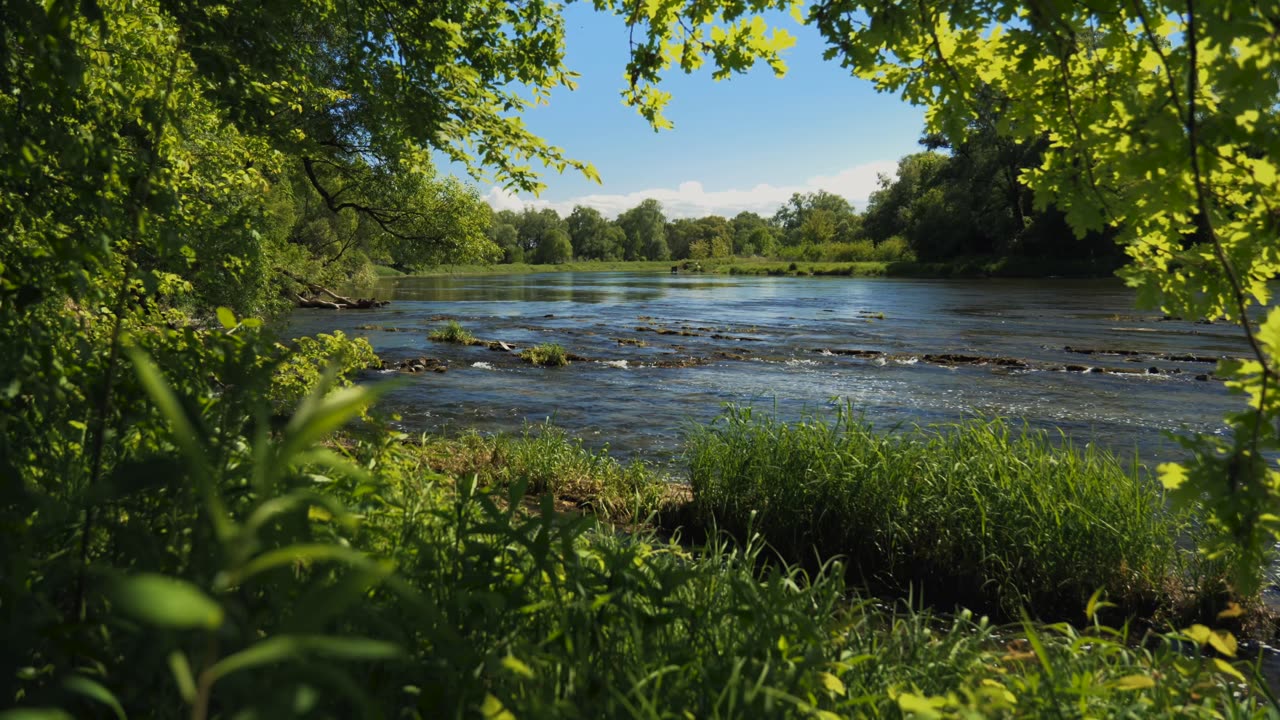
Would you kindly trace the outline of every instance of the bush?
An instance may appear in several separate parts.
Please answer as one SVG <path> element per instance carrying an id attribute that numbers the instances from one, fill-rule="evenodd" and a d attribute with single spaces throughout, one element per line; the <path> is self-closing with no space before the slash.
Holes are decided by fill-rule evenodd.
<path id="1" fill-rule="evenodd" d="M 378 366 L 380 361 L 370 344 L 363 338 L 348 338 L 340 330 L 333 333 L 299 337 L 290 342 L 290 346 L 277 345 L 277 349 L 285 353 L 283 360 L 276 369 L 271 383 L 270 396 L 278 408 L 295 404 L 314 389 L 321 378 L 323 370 L 330 365 L 336 366 L 338 383 L 343 386 L 351 386 L 348 376 L 359 370 Z"/>
<path id="2" fill-rule="evenodd" d="M 882 241 L 874 247 L 874 252 L 866 259 L 888 262 L 915 262 L 916 256 L 908 243 L 902 236 L 893 236 Z"/>
<path id="3" fill-rule="evenodd" d="M 569 365 L 569 361 L 565 349 L 558 344 L 545 343 L 522 350 L 519 355 L 522 359 L 536 366 L 547 367 L 557 367 Z"/>
<path id="4" fill-rule="evenodd" d="M 434 341 L 452 343 L 466 345 L 471 345 L 477 342 L 476 338 L 468 331 L 463 328 L 459 322 L 451 320 L 442 327 L 435 330 L 429 334 L 429 338 Z"/>

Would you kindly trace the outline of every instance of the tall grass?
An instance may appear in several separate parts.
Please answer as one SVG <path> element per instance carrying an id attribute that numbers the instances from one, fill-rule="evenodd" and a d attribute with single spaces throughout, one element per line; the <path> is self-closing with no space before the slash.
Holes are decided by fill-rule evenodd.
<path id="1" fill-rule="evenodd" d="M 561 345 L 552 343 L 543 343 L 521 351 L 519 355 L 522 359 L 536 366 L 545 367 L 561 367 L 569 364 L 568 356 L 565 350 Z"/>
<path id="2" fill-rule="evenodd" d="M 441 327 L 433 331 L 429 334 L 429 338 L 435 341 L 467 345 L 471 345 L 477 342 L 476 338 L 459 323 L 455 320 L 451 320 Z"/>
<path id="3" fill-rule="evenodd" d="M 762 561 L 769 552 L 757 535 L 740 544 L 714 533 L 706 545 L 692 551 L 659 539 L 643 529 L 620 535 L 556 515 L 546 503 L 538 514 L 519 513 L 518 488 L 500 504 L 465 478 L 445 495 L 404 474 L 382 493 L 385 510 L 369 518 L 366 539 L 374 547 L 394 548 L 404 577 L 429 603 L 432 614 L 387 600 L 366 610 L 414 649 L 406 662 L 382 668 L 369 691 L 383 709 L 431 711 L 477 709 L 492 717 L 506 711 L 517 717 L 832 717 L 963 717 L 1130 716 L 1265 717 L 1264 699 L 1233 683 L 1235 669 L 1201 653 L 1197 643 L 1178 633 L 1149 634 L 1137 646 L 1125 643 L 1126 628 L 1015 625 L 1001 627 L 965 611 L 947 619 L 904 607 L 890 609 L 850 596 L 841 564 L 833 561 L 808 572 L 793 564 Z M 415 689 L 408 698 L 395 691 L 403 685 Z"/>
<path id="4" fill-rule="evenodd" d="M 624 463 L 611 456 L 607 448 L 596 452 L 583 446 L 582 439 L 570 437 L 563 429 L 549 423 L 528 426 L 518 435 L 483 435 L 471 431 L 454 440 L 425 436 L 417 446 L 430 468 L 457 477 L 477 476 L 482 487 L 504 492 L 513 487 L 522 487 L 530 497 L 552 494 L 561 508 L 568 506 L 587 511 L 604 521 L 634 524 L 652 518 L 657 514 L 674 512 L 687 498 L 687 492 L 653 467 L 641 461 Z"/>
<path id="5" fill-rule="evenodd" d="M 879 434 L 845 408 L 831 418 L 812 417 L 792 424 L 731 406 L 716 422 L 690 430 L 687 450 L 696 516 L 740 534 L 757 530 L 787 559 L 844 555 L 859 574 L 875 584 L 902 590 L 908 583 L 939 599 L 996 607 L 1012 612 L 1028 604 L 1042 614 L 1075 615 L 1097 588 L 1130 610 L 1150 609 L 1164 601 L 1181 568 L 1177 540 L 1187 529 L 1187 519 L 1166 509 L 1161 489 L 1097 448 L 1056 447 L 1046 434 L 996 421 L 973 420 L 943 427 Z"/>

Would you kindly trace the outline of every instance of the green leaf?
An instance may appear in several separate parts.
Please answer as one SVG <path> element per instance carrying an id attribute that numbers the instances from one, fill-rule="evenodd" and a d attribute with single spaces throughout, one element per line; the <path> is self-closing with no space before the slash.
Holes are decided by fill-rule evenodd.
<path id="1" fill-rule="evenodd" d="M 146 624 L 175 629 L 216 629 L 223 623 L 224 615 L 223 608 L 197 587 L 185 581 L 158 574 L 147 573 L 120 578 L 113 583 L 109 595 L 116 609 Z"/>
<path id="2" fill-rule="evenodd" d="M 516 720 L 515 716 L 509 712 L 498 698 L 491 694 L 487 694 L 482 704 L 480 709 L 482 716 L 485 720 Z"/>
<path id="3" fill-rule="evenodd" d="M 818 677 L 820 684 L 827 690 L 838 695 L 842 696 L 846 694 L 846 688 L 843 682 L 833 674 L 828 672 L 819 672 Z"/>
<path id="4" fill-rule="evenodd" d="M 1085 612 L 1086 618 L 1091 621 L 1095 619 L 1097 612 L 1102 609 L 1108 607 L 1116 607 L 1116 604 L 1102 600 L 1103 588 L 1098 588 L 1091 596 L 1087 603 Z"/>
<path id="5" fill-rule="evenodd" d="M 1214 658 L 1212 661 L 1216 669 L 1222 673 L 1233 677 L 1242 682 L 1246 681 L 1244 675 L 1227 661 L 1220 658 Z"/>
<path id="6" fill-rule="evenodd" d="M 301 508 L 313 506 L 324 508 L 337 522 L 345 527 L 352 528 L 357 525 L 356 519 L 338 499 L 332 496 L 307 490 L 295 490 L 285 495 L 268 500 L 259 505 L 245 522 L 244 531 L 252 536 L 272 518 Z"/>
<path id="7" fill-rule="evenodd" d="M 939 710 L 945 703 L 945 698 L 931 698 L 910 693 L 900 693 L 897 698 L 898 706 L 903 713 L 912 715 L 923 720 L 932 720 L 943 717 Z"/>
<path id="8" fill-rule="evenodd" d="M 185 654 L 175 649 L 168 657 L 168 663 L 183 700 L 190 704 L 195 701 L 197 690 L 190 664 Z"/>
<path id="9" fill-rule="evenodd" d="M 216 310 L 217 319 L 224 328 L 228 329 L 232 329 L 236 327 L 238 323 L 232 310 L 224 306 L 220 306 Z"/>
<path id="10" fill-rule="evenodd" d="M 286 427 L 280 455 L 282 462 L 291 463 L 295 460 L 295 455 L 326 435 L 338 429 L 355 417 L 381 394 L 386 388 L 372 389 L 360 386 L 344 388 L 325 394 L 332 383 L 335 373 L 333 365 L 326 372 L 310 396 L 304 399 Z"/>
<path id="11" fill-rule="evenodd" d="M 1115 688 L 1121 690 L 1141 690 L 1153 688 L 1156 685 L 1155 680 L 1148 676 L 1139 674 L 1133 674 L 1121 678 L 1114 683 Z"/>
<path id="12" fill-rule="evenodd" d="M 509 654 L 501 660 L 502 666 L 515 674 L 528 679 L 534 678 L 534 671 L 524 662 L 512 655 Z"/>
<path id="13" fill-rule="evenodd" d="M 1207 640 L 1209 645 L 1222 654 L 1228 657 L 1235 657 L 1238 646 L 1235 637 L 1229 632 L 1222 630 L 1215 630 L 1210 633 Z"/>
<path id="14" fill-rule="evenodd" d="M 358 637 L 306 636 L 276 635 L 263 640 L 244 650 L 222 659 L 207 671 L 214 681 L 233 673 L 248 669 L 316 655 L 344 660 L 363 661 L 388 660 L 401 657 L 403 653 L 397 645 L 388 642 Z"/>
<path id="15" fill-rule="evenodd" d="M 1201 646 L 1207 645 L 1212 632 L 1208 627 L 1201 624 L 1195 624 L 1183 630 L 1184 635 Z"/>
<path id="16" fill-rule="evenodd" d="M 235 526 L 211 481 L 209 473 L 210 464 L 196 429 L 175 395 L 159 370 L 144 352 L 134 347 L 125 347 L 134 364 L 136 373 L 151 398 L 169 423 L 173 439 L 191 466 L 192 471 L 217 535 L 221 539 L 229 538 L 235 532 Z"/>
<path id="17" fill-rule="evenodd" d="M 291 564 L 329 561 L 342 562 L 355 567 L 365 569 L 377 567 L 377 562 L 362 552 L 336 544 L 314 543 L 292 545 L 265 552 L 255 557 L 246 564 L 225 583 L 229 586 L 235 586 L 252 576 L 271 569 Z"/>
<path id="18" fill-rule="evenodd" d="M 73 675 L 64 680 L 63 685 L 67 690 L 84 696 L 108 706 L 119 720 L 127 720 L 127 716 L 121 704 L 111 691 L 96 681 L 79 675 Z"/>

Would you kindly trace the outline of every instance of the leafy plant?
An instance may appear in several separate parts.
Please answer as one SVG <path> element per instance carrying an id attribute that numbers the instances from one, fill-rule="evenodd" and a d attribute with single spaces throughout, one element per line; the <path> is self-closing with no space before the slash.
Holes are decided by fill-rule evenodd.
<path id="1" fill-rule="evenodd" d="M 548 343 L 543 343 L 520 351 L 520 357 L 527 362 L 539 367 L 561 367 L 569 364 L 568 356 L 564 348 L 558 344 Z"/>
<path id="2" fill-rule="evenodd" d="M 471 345 L 477 342 L 476 338 L 457 321 L 451 320 L 441 327 L 433 331 L 429 334 L 429 338 L 435 341 L 460 344 L 465 345 Z"/>

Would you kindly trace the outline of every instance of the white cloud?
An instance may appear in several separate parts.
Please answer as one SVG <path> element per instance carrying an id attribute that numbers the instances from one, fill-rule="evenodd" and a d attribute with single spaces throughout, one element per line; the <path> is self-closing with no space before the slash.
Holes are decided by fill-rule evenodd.
<path id="1" fill-rule="evenodd" d="M 777 186 L 761 183 L 749 189 L 708 190 L 697 180 L 684 181 L 674 188 L 655 188 L 623 194 L 590 194 L 559 201 L 525 198 L 499 187 L 493 186 L 483 198 L 496 210 L 508 209 L 518 211 L 526 207 L 555 209 L 561 216 L 566 216 L 576 204 L 592 207 L 611 218 L 637 205 L 644 199 L 653 198 L 661 202 L 668 218 L 699 217 L 715 214 L 730 217 L 742 211 L 752 211 L 769 217 L 795 193 L 809 193 L 821 190 L 843 196 L 860 209 L 864 207 L 870 194 L 878 188 L 878 175 L 894 176 L 897 165 L 896 161 L 879 161 L 859 165 L 832 175 L 811 177 L 799 185 Z"/>

